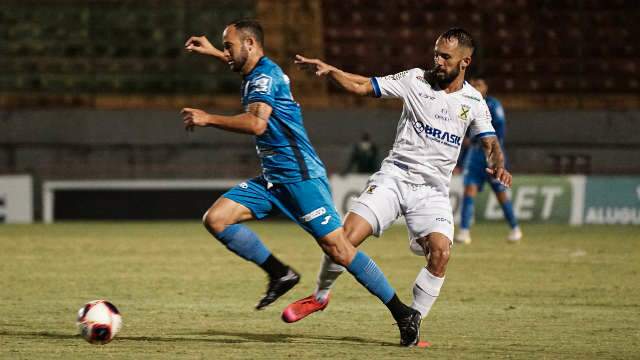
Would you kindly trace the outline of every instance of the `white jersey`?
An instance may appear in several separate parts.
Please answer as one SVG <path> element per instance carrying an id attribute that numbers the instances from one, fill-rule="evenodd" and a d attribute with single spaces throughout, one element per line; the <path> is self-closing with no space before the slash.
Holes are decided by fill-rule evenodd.
<path id="1" fill-rule="evenodd" d="M 496 136 L 491 123 L 491 116 L 485 101 L 477 90 L 465 81 L 461 90 L 449 94 L 437 87 L 433 88 L 424 77 L 425 71 L 417 67 L 394 75 L 370 78 L 376 96 L 386 98 L 402 98 L 404 103 L 403 110 L 397 128 L 395 141 L 392 149 L 384 160 L 381 167 L 382 172 L 394 175 L 409 183 L 431 185 L 448 195 L 451 175 L 455 166 L 466 131 L 470 126 L 470 137 Z"/>

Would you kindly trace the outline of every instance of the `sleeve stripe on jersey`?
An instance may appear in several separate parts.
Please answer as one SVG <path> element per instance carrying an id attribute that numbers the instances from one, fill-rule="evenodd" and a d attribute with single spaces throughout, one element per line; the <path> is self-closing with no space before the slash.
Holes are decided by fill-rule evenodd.
<path id="1" fill-rule="evenodd" d="M 492 136 L 496 136 L 496 133 L 494 131 L 491 131 L 487 132 L 483 132 L 476 135 L 475 138 L 478 139 L 485 137 Z"/>
<path id="2" fill-rule="evenodd" d="M 374 77 L 373 76 L 370 80 L 374 91 L 375 97 L 381 97 L 381 93 L 379 85 L 377 79 Z"/>

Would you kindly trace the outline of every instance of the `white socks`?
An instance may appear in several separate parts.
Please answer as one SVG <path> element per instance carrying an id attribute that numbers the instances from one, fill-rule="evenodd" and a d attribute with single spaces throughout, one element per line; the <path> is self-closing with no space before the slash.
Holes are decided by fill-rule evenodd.
<path id="1" fill-rule="evenodd" d="M 440 278 L 433 275 L 424 267 L 423 267 L 416 278 L 413 289 L 413 302 L 411 307 L 417 310 L 421 313 L 422 318 L 425 318 L 428 314 L 439 294 L 444 281 L 444 277 Z"/>
<path id="2" fill-rule="evenodd" d="M 438 297 L 445 278 L 436 277 L 423 267 L 418 274 L 413 287 L 413 302 L 411 307 L 417 310 L 421 313 L 422 318 L 425 318 Z M 315 292 L 315 299 L 320 302 L 325 302 L 333 285 L 337 279 L 345 270 L 345 268 L 334 263 L 328 256 L 324 255 L 322 259 L 321 267 L 318 275 L 317 286 Z"/>
<path id="3" fill-rule="evenodd" d="M 315 293 L 315 297 L 317 301 L 322 302 L 326 301 L 329 294 L 331 288 L 336 280 L 345 270 L 343 266 L 336 264 L 326 255 L 324 255 L 322 261 L 320 270 L 318 274 L 317 287 Z"/>

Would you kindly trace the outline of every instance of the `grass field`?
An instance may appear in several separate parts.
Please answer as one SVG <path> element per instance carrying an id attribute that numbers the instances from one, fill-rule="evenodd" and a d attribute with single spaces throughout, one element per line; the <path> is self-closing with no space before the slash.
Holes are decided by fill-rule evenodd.
<path id="1" fill-rule="evenodd" d="M 640 230 L 636 227 L 571 227 L 552 225 L 527 225 L 523 244 L 509 245 L 503 240 L 507 233 L 505 224 L 475 226 L 473 243 L 468 246 L 455 246 L 440 299 L 422 326 L 422 338 L 433 342 L 431 349 L 399 348 L 397 330 L 385 307 L 346 274 L 340 279 L 328 310 L 295 324 L 284 324 L 279 318 L 282 308 L 290 301 L 307 295 L 313 288 L 321 251 L 309 237 L 295 226 L 283 222 L 252 225 L 274 252 L 304 274 L 300 285 L 264 311 L 258 312 L 252 309 L 265 287 L 266 278 L 259 269 L 226 251 L 195 222 L 160 222 L 156 223 L 73 223 L 49 225 L 0 225 L 0 357 L 14 359 L 75 358 L 140 359 L 298 359 L 331 358 L 335 359 L 444 358 L 547 358 L 551 359 L 618 358 L 640 358 Z M 404 301 L 410 301 L 411 285 L 424 260 L 409 253 L 404 227 L 391 228 L 381 239 L 370 239 L 363 249 L 377 261 Z M 115 303 L 123 313 L 124 327 L 117 339 L 105 346 L 91 346 L 76 335 L 75 314 L 86 301 L 104 297 Z"/>

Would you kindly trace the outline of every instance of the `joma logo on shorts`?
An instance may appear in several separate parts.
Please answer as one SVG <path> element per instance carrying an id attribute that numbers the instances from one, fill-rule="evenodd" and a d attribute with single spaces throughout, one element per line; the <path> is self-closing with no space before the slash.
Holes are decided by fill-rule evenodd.
<path id="1" fill-rule="evenodd" d="M 325 215 L 326 211 L 325 207 L 321 207 L 317 209 L 316 209 L 309 213 L 301 217 L 300 218 L 301 221 L 306 223 L 320 216 Z"/>

